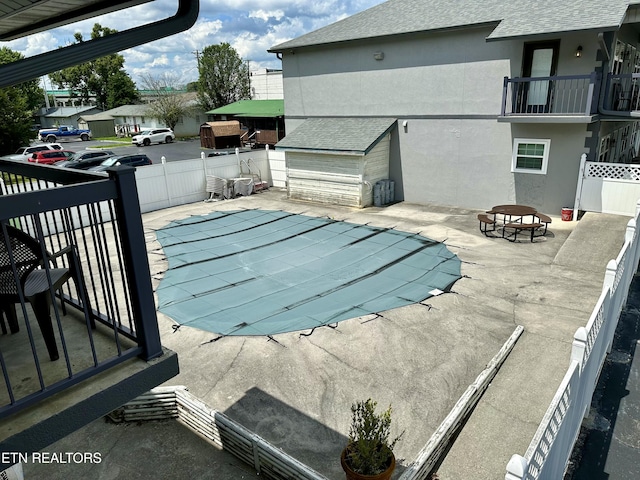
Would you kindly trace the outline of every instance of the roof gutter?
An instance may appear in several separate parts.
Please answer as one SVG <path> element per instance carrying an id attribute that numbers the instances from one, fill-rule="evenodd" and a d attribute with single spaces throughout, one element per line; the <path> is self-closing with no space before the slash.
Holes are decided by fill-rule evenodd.
<path id="1" fill-rule="evenodd" d="M 87 62 L 94 59 L 166 37 L 189 29 L 196 22 L 199 12 L 199 0 L 179 0 L 178 10 L 174 16 L 155 22 L 91 40 L 86 41 L 6 64 L 0 66 L 0 88 L 14 85 L 43 76 L 51 72 Z"/>

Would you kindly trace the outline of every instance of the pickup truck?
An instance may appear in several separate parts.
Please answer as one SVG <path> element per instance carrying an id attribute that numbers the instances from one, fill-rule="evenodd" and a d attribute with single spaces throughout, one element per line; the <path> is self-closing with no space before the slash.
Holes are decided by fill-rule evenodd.
<path id="1" fill-rule="evenodd" d="M 62 125 L 57 128 L 39 130 L 38 135 L 40 140 L 51 143 L 55 142 L 59 139 L 81 139 L 82 141 L 86 141 L 90 139 L 92 135 L 91 130 L 83 130 L 70 126 Z"/>

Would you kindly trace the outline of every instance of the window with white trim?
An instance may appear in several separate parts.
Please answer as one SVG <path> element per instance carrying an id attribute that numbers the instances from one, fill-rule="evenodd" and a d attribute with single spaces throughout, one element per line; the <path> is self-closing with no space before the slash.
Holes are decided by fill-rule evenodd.
<path id="1" fill-rule="evenodd" d="M 512 157 L 512 172 L 540 174 L 546 174 L 547 168 L 550 144 L 550 139 L 523 139 L 515 138 Z"/>

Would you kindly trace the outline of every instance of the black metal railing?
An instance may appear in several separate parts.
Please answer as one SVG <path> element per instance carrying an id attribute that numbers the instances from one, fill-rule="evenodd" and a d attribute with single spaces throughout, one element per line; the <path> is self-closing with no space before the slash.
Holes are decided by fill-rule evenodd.
<path id="1" fill-rule="evenodd" d="M 589 116 L 597 111 L 598 75 L 594 71 L 591 75 L 582 75 L 516 78 L 504 77 L 501 116 L 533 115 L 564 116 Z"/>
<path id="2" fill-rule="evenodd" d="M 4 385 L 0 389 L 0 419 L 137 356 L 147 361 L 162 354 L 141 216 L 133 167 L 117 167 L 109 171 L 107 176 L 23 162 L 0 159 L 0 282 L 1 322 L 8 332 L 0 336 L 0 366 Z M 35 245 L 31 250 L 42 259 L 27 268 L 19 255 L 19 243 L 15 237 L 23 238 Z M 55 284 L 59 276 L 69 272 L 69 281 L 61 285 Z M 52 261 L 48 257 L 58 251 L 66 252 Z"/>
<path id="3" fill-rule="evenodd" d="M 604 105 L 604 109 L 611 112 L 617 112 L 626 113 L 634 111 L 640 111 L 640 73 L 628 74 L 609 74 L 607 77 L 606 91 Z"/>

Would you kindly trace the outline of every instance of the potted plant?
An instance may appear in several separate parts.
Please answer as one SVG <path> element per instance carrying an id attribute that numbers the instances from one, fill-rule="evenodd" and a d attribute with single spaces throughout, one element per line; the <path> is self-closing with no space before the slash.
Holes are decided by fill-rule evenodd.
<path id="1" fill-rule="evenodd" d="M 393 453 L 394 448 L 404 432 L 390 441 L 391 415 L 392 411 L 391 407 L 379 414 L 374 411 L 378 403 L 370 399 L 352 404 L 352 419 L 349 434 L 349 440 L 341 455 L 341 465 L 346 474 L 346 480 L 386 480 L 390 478 L 395 467 L 395 457 Z"/>

